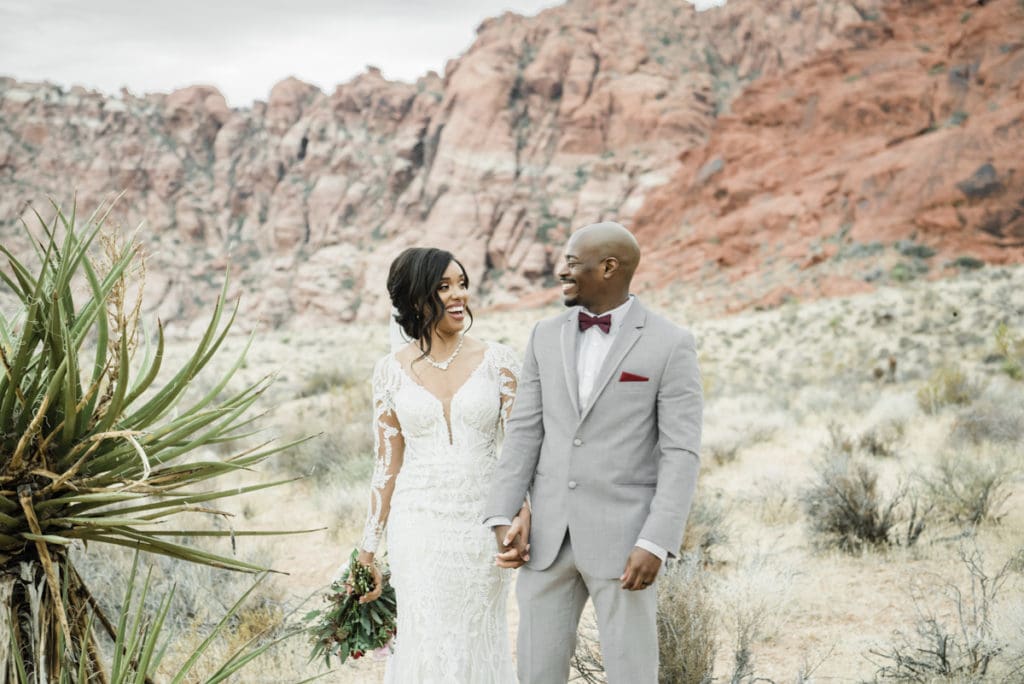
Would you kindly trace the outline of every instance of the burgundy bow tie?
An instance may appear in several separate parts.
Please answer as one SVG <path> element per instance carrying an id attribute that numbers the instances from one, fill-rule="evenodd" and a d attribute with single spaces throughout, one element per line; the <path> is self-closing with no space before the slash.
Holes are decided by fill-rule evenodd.
<path id="1" fill-rule="evenodd" d="M 604 333 L 609 333 L 611 325 L 611 315 L 607 314 L 600 316 L 592 316 L 580 311 L 579 314 L 579 329 L 582 333 L 593 326 L 597 326 Z"/>

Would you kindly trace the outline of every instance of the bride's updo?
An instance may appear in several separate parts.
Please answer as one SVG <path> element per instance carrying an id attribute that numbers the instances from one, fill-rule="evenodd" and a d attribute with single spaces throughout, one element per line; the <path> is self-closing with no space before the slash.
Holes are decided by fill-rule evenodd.
<path id="1" fill-rule="evenodd" d="M 452 262 L 458 265 L 468 288 L 469 279 L 464 266 L 448 251 L 435 248 L 407 248 L 391 263 L 387 283 L 387 287 L 391 302 L 396 312 L 393 317 L 409 339 L 417 340 L 424 354 L 429 354 L 431 346 L 431 333 L 445 315 L 445 310 L 438 292 L 444 273 Z M 473 317 L 468 305 L 465 310 L 471 327 Z"/>

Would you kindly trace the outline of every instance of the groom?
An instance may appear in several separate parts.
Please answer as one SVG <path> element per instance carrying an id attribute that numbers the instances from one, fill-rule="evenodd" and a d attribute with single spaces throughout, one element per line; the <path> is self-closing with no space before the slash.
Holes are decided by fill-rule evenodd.
<path id="1" fill-rule="evenodd" d="M 702 389 L 692 334 L 645 308 L 628 290 L 641 256 L 636 238 L 617 222 L 590 224 L 571 235 L 559 275 L 568 312 L 538 323 L 531 333 L 512 414 L 487 504 L 485 524 L 492 526 L 498 541 L 500 565 L 522 565 L 522 551 L 507 544 L 508 523 L 520 507 L 528 490 L 533 513 L 529 557 L 517 580 L 519 610 L 518 661 L 519 681 L 530 684 L 566 683 L 579 619 L 588 595 L 594 603 L 604 664 L 610 684 L 655 683 L 659 677 L 655 581 L 665 558 L 679 550 L 697 479 L 702 421 Z"/>

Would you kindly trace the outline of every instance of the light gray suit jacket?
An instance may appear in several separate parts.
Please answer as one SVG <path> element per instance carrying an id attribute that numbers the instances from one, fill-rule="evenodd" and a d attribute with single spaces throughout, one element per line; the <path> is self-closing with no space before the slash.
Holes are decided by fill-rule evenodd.
<path id="1" fill-rule="evenodd" d="M 618 579 L 636 542 L 640 537 L 675 553 L 680 547 L 697 480 L 703 409 L 702 389 L 693 335 L 634 301 L 597 377 L 589 407 L 579 411 L 577 370 L 578 308 L 538 323 L 532 331 L 501 455 L 493 479 L 484 517 L 515 515 L 529 490 L 532 513 L 530 568 L 541 571 L 552 564 L 568 529 L 576 566 L 588 574 L 607 579 Z M 623 372 L 647 381 L 625 381 Z"/>

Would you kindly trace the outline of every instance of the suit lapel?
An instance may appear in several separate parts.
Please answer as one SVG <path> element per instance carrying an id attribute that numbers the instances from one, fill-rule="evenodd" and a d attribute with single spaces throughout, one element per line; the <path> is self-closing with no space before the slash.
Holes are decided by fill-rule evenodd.
<path id="1" fill-rule="evenodd" d="M 619 367 L 625 356 L 640 338 L 646 319 L 646 311 L 635 298 L 624 319 L 621 327 L 603 363 L 596 379 L 589 404 L 583 411 L 581 421 L 585 419 L 614 375 L 615 369 Z"/>
<path id="2" fill-rule="evenodd" d="M 578 308 L 574 308 L 570 314 L 564 320 L 561 333 L 561 349 L 564 372 L 568 391 L 575 414 L 578 418 L 580 412 L 579 399 L 579 384 L 577 372 L 578 316 Z"/>

